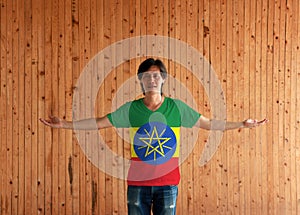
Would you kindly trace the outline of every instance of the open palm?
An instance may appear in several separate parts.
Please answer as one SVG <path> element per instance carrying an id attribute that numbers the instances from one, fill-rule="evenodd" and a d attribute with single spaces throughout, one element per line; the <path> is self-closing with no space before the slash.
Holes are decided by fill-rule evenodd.
<path id="1" fill-rule="evenodd" d="M 51 127 L 54 128 L 63 128 L 65 120 L 63 120 L 57 117 L 53 116 L 49 116 L 49 119 L 44 119 L 40 118 L 40 121 L 46 125 Z"/>

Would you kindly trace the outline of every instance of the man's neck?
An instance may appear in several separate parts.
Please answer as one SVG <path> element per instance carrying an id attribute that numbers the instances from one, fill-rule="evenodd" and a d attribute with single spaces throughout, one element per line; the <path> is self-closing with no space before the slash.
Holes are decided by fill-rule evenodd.
<path id="1" fill-rule="evenodd" d="M 158 109 L 161 105 L 163 103 L 164 97 L 165 96 L 163 96 L 159 93 L 155 93 L 149 92 L 148 94 L 147 92 L 143 100 L 144 103 L 149 109 L 154 110 Z"/>

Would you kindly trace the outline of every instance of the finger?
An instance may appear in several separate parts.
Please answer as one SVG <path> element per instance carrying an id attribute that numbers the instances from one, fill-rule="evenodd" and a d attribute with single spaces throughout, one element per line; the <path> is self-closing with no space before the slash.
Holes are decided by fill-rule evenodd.
<path id="1" fill-rule="evenodd" d="M 42 118 L 39 119 L 39 120 L 44 123 L 46 120 Z"/>
<path id="2" fill-rule="evenodd" d="M 265 123 L 265 119 L 260 121 L 259 120 L 258 124 L 262 124 Z"/>
<path id="3" fill-rule="evenodd" d="M 268 122 L 268 120 L 266 119 L 264 119 L 258 122 L 260 124 L 264 124 Z"/>
<path id="4" fill-rule="evenodd" d="M 40 118 L 40 121 L 45 124 L 49 126 L 50 125 L 49 121 L 48 121 L 44 119 Z"/>
<path id="5" fill-rule="evenodd" d="M 255 121 L 251 119 L 247 119 L 246 122 L 247 123 L 251 124 L 252 123 Z"/>

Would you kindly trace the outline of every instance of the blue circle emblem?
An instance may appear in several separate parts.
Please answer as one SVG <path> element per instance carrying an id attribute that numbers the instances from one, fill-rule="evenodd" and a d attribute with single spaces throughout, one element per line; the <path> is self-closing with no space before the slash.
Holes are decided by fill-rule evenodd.
<path id="1" fill-rule="evenodd" d="M 163 123 L 159 122 L 151 122 L 145 124 L 138 129 L 134 137 L 134 149 L 137 156 L 143 161 L 149 164 L 156 165 L 162 164 L 166 162 L 172 158 L 176 150 L 176 136 L 172 129 L 167 125 Z"/>

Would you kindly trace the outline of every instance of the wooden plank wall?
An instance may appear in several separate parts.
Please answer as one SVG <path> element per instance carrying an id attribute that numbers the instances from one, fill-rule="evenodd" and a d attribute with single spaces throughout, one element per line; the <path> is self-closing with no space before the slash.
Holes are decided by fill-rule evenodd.
<path id="1" fill-rule="evenodd" d="M 39 123 L 38 118 L 55 115 L 72 120 L 72 99 L 74 87 L 85 65 L 102 49 L 117 41 L 130 37 L 150 34 L 163 35 L 178 39 L 196 48 L 213 66 L 222 86 L 226 100 L 227 119 L 236 121 L 251 117 L 260 119 L 266 117 L 270 120 L 268 125 L 257 129 L 228 131 L 224 134 L 220 147 L 212 159 L 203 167 L 199 166 L 200 155 L 209 135 L 207 131 L 200 131 L 195 148 L 181 167 L 182 178 L 179 187 L 178 214 L 295 214 L 300 214 L 300 47 L 300 0 L 144 0 L 0 0 L 1 33 L 0 72 L 0 157 L 0 214 L 126 214 L 126 182 L 103 172 L 88 160 L 71 131 L 50 129 Z M 110 72 L 97 92 L 94 86 L 90 86 L 89 91 L 97 94 L 96 115 L 104 115 L 111 110 L 112 100 L 121 84 L 133 76 L 143 57 L 124 63 Z M 190 72 L 176 63 L 165 59 L 171 76 L 185 84 L 192 94 L 198 106 L 198 111 L 207 116 L 212 114 L 208 97 L 201 84 Z M 129 147 L 116 133 L 115 129 L 107 129 L 100 132 L 111 149 L 120 155 L 129 158 Z M 98 164 L 113 163 L 112 158 L 99 157 Z M 187 62 L 190 56 L 184 56 L 178 47 L 170 47 Z M 133 95 L 123 92 L 123 96 L 117 101 L 127 101 Z M 84 144 L 87 148 L 91 137 L 87 134 Z M 132 91 L 141 90 L 138 85 L 129 87 Z M 179 93 L 182 99 L 187 96 Z"/>

